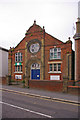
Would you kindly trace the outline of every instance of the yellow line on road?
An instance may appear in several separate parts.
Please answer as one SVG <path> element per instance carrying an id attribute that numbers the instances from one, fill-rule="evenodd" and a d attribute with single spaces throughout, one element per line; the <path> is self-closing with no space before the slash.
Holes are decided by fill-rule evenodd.
<path id="1" fill-rule="evenodd" d="M 34 96 L 34 94 L 30 95 L 32 93 L 29 94 L 28 92 L 28 94 L 24 92 L 21 92 L 7 89 L 4 89 L 0 90 L 1 91 L 6 92 L 7 90 L 8 93 L 19 94 L 25 96 L 33 97 L 36 98 L 49 101 L 62 103 L 67 104 L 75 105 L 76 106 L 80 106 L 79 104 L 67 102 L 66 101 L 62 101 L 51 99 L 44 98 L 42 97 L 38 97 L 38 95 Z"/>
<path id="2" fill-rule="evenodd" d="M 64 102 L 56 100 L 51 100 L 43 98 L 39 98 L 41 99 L 50 101 L 55 102 L 64 103 L 65 104 L 69 104 L 77 106 L 80 106 L 80 105 L 74 103 Z"/>

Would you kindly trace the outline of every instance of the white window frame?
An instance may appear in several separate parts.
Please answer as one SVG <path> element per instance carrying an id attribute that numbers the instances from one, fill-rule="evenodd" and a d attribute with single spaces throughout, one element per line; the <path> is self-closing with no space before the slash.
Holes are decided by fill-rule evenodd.
<path id="1" fill-rule="evenodd" d="M 61 48 L 51 48 L 50 51 L 50 60 L 54 59 L 62 59 L 61 58 Z M 57 56 L 56 58 L 55 57 L 55 52 Z M 60 58 L 58 55 L 60 52 Z M 55 50 L 55 49 L 57 49 L 56 53 Z M 52 53 L 52 57 L 51 55 Z"/>
<path id="2" fill-rule="evenodd" d="M 22 62 L 22 53 L 21 52 L 17 52 L 16 54 L 15 52 L 15 62 Z"/>
<path id="3" fill-rule="evenodd" d="M 52 72 L 53 70 L 53 64 L 50 64 L 49 66 L 49 71 Z M 52 70 L 51 70 L 50 66 L 51 67 L 50 65 L 52 65 Z"/>
<path id="4" fill-rule="evenodd" d="M 34 63 L 31 65 L 31 69 L 40 69 L 40 64 L 36 63 Z"/>
<path id="5" fill-rule="evenodd" d="M 47 73 L 61 73 L 61 63 L 54 63 L 52 65 L 52 72 L 50 69 L 50 65 L 52 64 L 49 64 L 49 72 Z M 54 71 L 54 64 L 56 64 L 56 71 Z M 58 69 L 59 65 L 60 64 L 60 72 Z"/>
<path id="6" fill-rule="evenodd" d="M 16 66 L 15 67 L 15 72 L 22 72 L 22 65 L 18 65 Z"/>

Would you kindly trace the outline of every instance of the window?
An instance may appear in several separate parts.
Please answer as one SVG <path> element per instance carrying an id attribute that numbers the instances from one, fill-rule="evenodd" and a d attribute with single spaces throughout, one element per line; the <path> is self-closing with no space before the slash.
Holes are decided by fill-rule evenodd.
<path id="1" fill-rule="evenodd" d="M 58 67 L 58 71 L 61 71 L 61 64 L 59 62 Z"/>
<path id="2" fill-rule="evenodd" d="M 15 66 L 15 72 L 17 72 L 17 66 Z"/>
<path id="3" fill-rule="evenodd" d="M 22 53 L 19 52 L 15 54 L 15 62 L 21 62 L 22 60 Z"/>
<path id="4" fill-rule="evenodd" d="M 49 67 L 50 72 L 61 72 L 61 63 L 56 63 L 54 64 L 50 64 Z"/>
<path id="5" fill-rule="evenodd" d="M 38 63 L 34 63 L 31 65 L 31 69 L 40 69 L 40 65 Z"/>
<path id="6" fill-rule="evenodd" d="M 54 64 L 54 71 L 57 71 L 57 64 Z"/>
<path id="7" fill-rule="evenodd" d="M 19 71 L 20 70 L 21 73 L 22 71 L 22 66 L 21 64 Z"/>
<path id="8" fill-rule="evenodd" d="M 53 48 L 51 49 L 50 50 L 50 59 L 61 59 L 61 48 Z"/>
<path id="9" fill-rule="evenodd" d="M 50 71 L 52 71 L 52 64 L 50 64 Z"/>
<path id="10" fill-rule="evenodd" d="M 22 72 L 22 65 L 18 66 L 15 66 L 15 72 Z"/>
<path id="11" fill-rule="evenodd" d="M 18 72 L 20 72 L 20 66 L 18 66 Z"/>

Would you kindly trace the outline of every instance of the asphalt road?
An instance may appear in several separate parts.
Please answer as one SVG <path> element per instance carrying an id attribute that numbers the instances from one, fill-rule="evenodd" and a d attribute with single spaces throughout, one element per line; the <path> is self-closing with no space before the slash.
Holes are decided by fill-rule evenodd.
<path id="1" fill-rule="evenodd" d="M 2 101 L 0 101 L 0 106 L 2 103 L 2 118 L 78 118 L 78 106 L 77 104 L 67 103 L 56 101 L 49 100 L 49 99 L 47 100 L 43 98 L 36 98 L 32 96 L 23 95 L 16 93 L 5 91 L 3 91 L 2 94 Z"/>

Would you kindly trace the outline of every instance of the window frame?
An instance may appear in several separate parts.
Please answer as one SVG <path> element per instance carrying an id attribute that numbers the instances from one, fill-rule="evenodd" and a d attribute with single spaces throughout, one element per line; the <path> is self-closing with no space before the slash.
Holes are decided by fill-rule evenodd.
<path id="1" fill-rule="evenodd" d="M 57 68 L 58 71 L 61 71 L 61 64 L 60 63 L 58 63 L 58 68 Z M 60 68 L 59 68 L 59 65 L 60 65 Z M 60 70 L 59 70 L 60 69 Z"/>
<path id="2" fill-rule="evenodd" d="M 49 71 L 52 72 L 53 70 L 53 64 L 50 64 L 49 67 Z"/>
<path id="3" fill-rule="evenodd" d="M 52 72 L 52 73 L 61 73 L 61 63 L 52 63 L 52 64 L 49 64 L 49 72 Z M 50 67 L 52 65 L 52 71 L 50 70 L 51 68 Z M 54 68 L 56 64 L 56 70 L 54 70 L 55 68 Z M 59 68 L 59 65 L 60 65 L 60 68 Z M 60 69 L 60 70 L 59 70 Z"/>
<path id="4" fill-rule="evenodd" d="M 15 62 L 22 62 L 22 53 L 21 52 L 17 52 L 16 54 L 15 52 Z"/>
<path id="5" fill-rule="evenodd" d="M 50 51 L 50 60 L 57 59 L 61 59 L 61 48 L 51 48 Z M 60 54 L 60 55 L 59 56 L 59 54 Z"/>
<path id="6" fill-rule="evenodd" d="M 15 72 L 22 72 L 22 65 L 16 65 L 15 68 Z"/>

